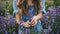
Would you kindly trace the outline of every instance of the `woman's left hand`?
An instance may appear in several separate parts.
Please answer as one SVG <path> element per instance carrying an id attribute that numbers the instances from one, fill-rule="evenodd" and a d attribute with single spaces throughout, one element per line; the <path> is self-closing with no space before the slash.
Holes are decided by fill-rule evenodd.
<path id="1" fill-rule="evenodd" d="M 31 26 L 35 26 L 37 23 L 38 18 L 39 20 L 39 16 L 33 16 L 31 19 Z"/>
<path id="2" fill-rule="evenodd" d="M 22 25 L 22 26 L 26 27 L 30 27 L 29 23 L 30 23 L 28 20 L 27 22 L 23 22 Z"/>

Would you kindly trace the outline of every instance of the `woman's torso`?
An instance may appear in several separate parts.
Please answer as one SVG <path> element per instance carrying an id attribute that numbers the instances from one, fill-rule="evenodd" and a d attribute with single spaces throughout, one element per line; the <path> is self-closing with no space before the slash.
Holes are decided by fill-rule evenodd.
<path id="1" fill-rule="evenodd" d="M 28 15 L 23 14 L 22 16 L 22 20 L 25 21 L 29 20 L 35 15 L 34 11 L 34 7 L 32 6 L 28 6 Z"/>
<path id="2" fill-rule="evenodd" d="M 22 16 L 22 20 L 25 21 L 29 20 L 35 15 L 34 10 L 34 8 L 32 0 L 27 0 L 28 11 L 28 15 L 23 14 Z"/>

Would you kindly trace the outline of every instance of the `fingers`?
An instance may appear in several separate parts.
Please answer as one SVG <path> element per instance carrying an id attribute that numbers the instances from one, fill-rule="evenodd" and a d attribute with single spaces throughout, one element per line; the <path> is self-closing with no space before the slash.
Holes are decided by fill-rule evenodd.
<path id="1" fill-rule="evenodd" d="M 30 24 L 29 19 L 27 22 L 30 26 L 31 22 Z"/>
<path id="2" fill-rule="evenodd" d="M 36 23 L 31 26 L 34 26 L 38 23 L 34 22 Z"/>
<path id="3" fill-rule="evenodd" d="M 31 26 L 36 23 L 34 22 L 35 20 L 33 16 L 31 19 L 31 22 L 30 24 Z"/>
<path id="4" fill-rule="evenodd" d="M 21 24 L 25 27 L 30 27 L 30 25 L 26 22 Z"/>
<path id="5" fill-rule="evenodd" d="M 31 25 L 31 26 L 35 26 L 37 24 L 37 20 L 32 20 Z"/>
<path id="6" fill-rule="evenodd" d="M 33 21 L 31 25 L 32 26 L 36 23 Z"/>
<path id="7" fill-rule="evenodd" d="M 34 24 L 34 20 L 36 19 L 32 18 L 31 17 L 32 21 L 31 19 L 31 24 Z"/>

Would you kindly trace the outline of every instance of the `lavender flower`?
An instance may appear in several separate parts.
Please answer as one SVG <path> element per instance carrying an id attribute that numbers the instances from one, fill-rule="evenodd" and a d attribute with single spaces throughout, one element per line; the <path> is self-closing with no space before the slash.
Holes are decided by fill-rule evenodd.
<path id="1" fill-rule="evenodd" d="M 46 29 L 43 30 L 44 34 L 48 34 L 48 30 Z"/>
<path id="2" fill-rule="evenodd" d="M 8 12 L 6 10 L 5 15 L 5 17 L 8 16 Z"/>
<path id="3" fill-rule="evenodd" d="M 28 29 L 30 28 L 26 29 L 26 34 L 30 34 L 30 29 Z"/>
<path id="4" fill-rule="evenodd" d="M 51 32 L 52 30 L 51 26 L 49 24 L 48 26 L 48 31 Z"/>
<path id="5" fill-rule="evenodd" d="M 22 34 L 22 30 L 21 29 L 18 33 L 18 34 Z"/>
<path id="6" fill-rule="evenodd" d="M 57 31 L 57 34 L 60 34 L 60 31 Z"/>

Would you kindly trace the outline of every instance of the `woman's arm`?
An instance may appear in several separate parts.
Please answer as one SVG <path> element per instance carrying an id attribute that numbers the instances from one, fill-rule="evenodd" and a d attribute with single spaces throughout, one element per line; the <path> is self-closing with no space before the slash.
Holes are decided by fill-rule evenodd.
<path id="1" fill-rule="evenodd" d="M 18 12 L 16 14 L 16 21 L 18 24 L 21 18 L 22 12 L 22 6 L 21 8 L 17 6 L 20 5 L 21 2 L 19 2 L 23 0 L 16 0 L 15 4 L 18 10 Z"/>
<path id="2" fill-rule="evenodd" d="M 38 21 L 41 17 L 42 19 L 42 14 L 45 13 L 45 1 L 43 0 L 41 2 L 40 0 L 41 9 L 38 10 L 38 14 L 37 15 L 32 17 L 31 20 L 32 18 L 31 22 L 32 26 L 36 25 L 37 23 L 37 19 Z"/>
<path id="3" fill-rule="evenodd" d="M 16 18 L 15 19 L 17 24 L 19 24 L 20 19 L 20 15 L 18 14 L 16 14 Z"/>
<path id="4" fill-rule="evenodd" d="M 34 15 L 31 19 L 31 24 L 30 22 L 31 26 L 35 26 L 36 25 L 38 20 L 41 18 L 42 18 L 42 13 L 41 12 L 35 16 Z"/>
<path id="5" fill-rule="evenodd" d="M 38 19 L 42 18 L 42 12 L 41 12 L 35 16 L 39 17 L 38 18 Z"/>
<path id="6" fill-rule="evenodd" d="M 21 0 L 17 0 L 17 1 L 16 5 L 19 6 Z"/>
<path id="7" fill-rule="evenodd" d="M 22 8 L 18 8 L 18 11 L 16 15 L 16 21 L 19 25 L 19 23 L 21 20 L 20 21 L 22 14 Z"/>

